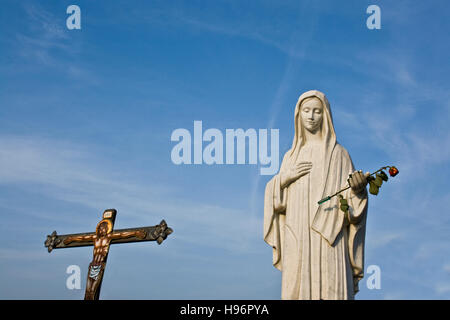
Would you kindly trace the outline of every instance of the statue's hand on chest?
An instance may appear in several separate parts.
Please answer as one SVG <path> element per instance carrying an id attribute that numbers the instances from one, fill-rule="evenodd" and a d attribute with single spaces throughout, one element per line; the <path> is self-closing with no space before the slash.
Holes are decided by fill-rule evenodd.
<path id="1" fill-rule="evenodd" d="M 312 167 L 312 163 L 307 161 L 302 161 L 304 162 L 300 162 L 295 165 L 288 168 L 287 170 L 280 172 L 280 179 L 281 187 L 284 188 L 288 186 L 292 183 L 299 179 L 301 177 L 307 174 L 311 171 Z"/>

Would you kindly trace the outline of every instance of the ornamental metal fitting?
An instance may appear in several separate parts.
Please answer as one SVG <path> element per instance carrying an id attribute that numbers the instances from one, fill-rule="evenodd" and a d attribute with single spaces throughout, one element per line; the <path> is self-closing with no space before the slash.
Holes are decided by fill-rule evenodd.
<path id="1" fill-rule="evenodd" d="M 166 239 L 168 235 L 170 235 L 173 231 L 172 229 L 168 227 L 166 222 L 164 221 L 166 220 L 162 220 L 159 225 L 155 226 L 155 229 L 152 234 L 153 237 L 156 238 L 157 243 L 160 244 Z"/>
<path id="2" fill-rule="evenodd" d="M 47 235 L 47 238 L 44 244 L 45 247 L 47 247 L 49 253 L 62 241 L 59 239 L 56 231 L 52 231 L 54 232 L 50 235 Z"/>

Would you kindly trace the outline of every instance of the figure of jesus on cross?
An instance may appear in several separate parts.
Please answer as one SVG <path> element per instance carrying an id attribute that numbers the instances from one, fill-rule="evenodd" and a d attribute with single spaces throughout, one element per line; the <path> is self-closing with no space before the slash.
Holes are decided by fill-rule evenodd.
<path id="1" fill-rule="evenodd" d="M 112 231 L 113 228 L 111 220 L 107 219 L 103 219 L 98 223 L 95 234 L 76 236 L 70 236 L 64 239 L 63 243 L 67 245 L 73 242 L 93 242 L 94 246 L 93 255 L 93 260 L 89 265 L 85 299 L 90 300 L 94 299 L 94 295 L 102 277 L 106 264 L 106 260 L 109 250 L 111 240 L 116 239 L 126 239 L 134 236 L 140 239 L 144 239 L 146 235 L 146 232 L 142 230 L 133 231 L 117 232 Z"/>
<path id="2" fill-rule="evenodd" d="M 95 233 L 89 233 L 66 235 L 57 235 L 56 231 L 47 237 L 45 245 L 50 253 L 55 248 L 76 247 L 94 245 L 92 262 L 89 264 L 87 281 L 85 295 L 85 300 L 98 300 L 102 281 L 110 245 L 116 243 L 123 243 L 141 241 L 152 241 L 156 240 L 159 245 L 172 232 L 172 228 L 168 228 L 164 220 L 159 225 L 151 227 L 146 227 L 113 231 L 115 217 L 117 213 L 115 209 L 108 209 L 103 213 L 103 218 L 97 225 Z"/>

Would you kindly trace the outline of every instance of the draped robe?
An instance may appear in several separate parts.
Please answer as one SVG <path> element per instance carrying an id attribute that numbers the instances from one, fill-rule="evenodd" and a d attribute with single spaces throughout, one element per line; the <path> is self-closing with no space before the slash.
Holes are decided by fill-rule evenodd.
<path id="1" fill-rule="evenodd" d="M 286 187 L 281 189 L 280 174 L 275 175 L 267 184 L 265 192 L 264 215 L 264 239 L 273 249 L 273 265 L 282 272 L 282 299 L 353 299 L 358 289 L 358 281 L 363 277 L 365 228 L 367 205 L 367 190 L 355 195 L 350 188 L 342 194 L 349 204 L 348 216 L 340 209 L 337 196 L 319 206 L 317 202 L 325 196 L 332 194 L 346 185 L 349 174 L 354 171 L 353 163 L 347 151 L 336 141 L 328 102 L 323 94 L 317 91 L 310 91 L 301 96 L 297 104 L 295 120 L 296 126 L 300 123 L 298 115 L 301 101 L 310 96 L 316 96 L 321 100 L 324 106 L 323 130 L 326 130 L 322 144 L 301 144 L 301 129 L 296 132 L 292 149 L 285 154 L 280 171 L 288 170 L 289 166 L 305 161 L 313 162 L 311 171 Z"/>

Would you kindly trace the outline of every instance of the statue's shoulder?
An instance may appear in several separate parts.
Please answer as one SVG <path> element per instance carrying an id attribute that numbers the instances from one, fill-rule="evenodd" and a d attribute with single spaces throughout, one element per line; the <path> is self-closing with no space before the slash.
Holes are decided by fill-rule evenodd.
<path id="1" fill-rule="evenodd" d="M 289 156 L 291 155 L 292 149 L 289 149 L 286 153 L 285 151 L 282 161 L 282 167 L 283 165 L 283 164 L 289 160 Z"/>
<path id="2" fill-rule="evenodd" d="M 289 149 L 289 150 L 285 152 L 283 157 L 283 161 L 287 160 L 292 151 L 292 149 Z"/>
<path id="3" fill-rule="evenodd" d="M 340 144 L 336 142 L 336 144 L 334 148 L 333 153 L 336 155 L 334 156 L 349 158 L 350 160 L 350 156 L 347 150 Z"/>

